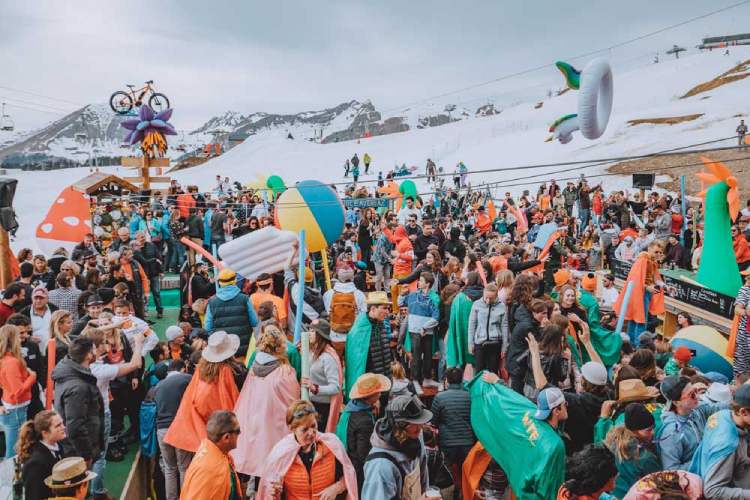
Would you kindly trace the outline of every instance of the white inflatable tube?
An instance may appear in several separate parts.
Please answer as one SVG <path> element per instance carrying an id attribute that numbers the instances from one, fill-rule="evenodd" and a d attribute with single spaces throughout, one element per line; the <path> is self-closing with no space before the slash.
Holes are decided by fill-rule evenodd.
<path id="1" fill-rule="evenodd" d="M 591 140 L 599 138 L 605 132 L 610 116 L 613 103 L 613 80 L 611 68 L 608 62 L 602 58 L 598 58 L 589 62 L 581 73 L 580 93 L 578 97 L 578 123 L 581 132 L 584 137 Z"/>
<path id="2" fill-rule="evenodd" d="M 219 255 L 224 265 L 247 279 L 253 280 L 263 273 L 272 273 L 283 270 L 284 266 L 294 251 L 294 244 L 297 240 L 297 236 L 294 232 L 280 230 L 273 225 L 253 232 L 221 245 L 218 250 Z"/>

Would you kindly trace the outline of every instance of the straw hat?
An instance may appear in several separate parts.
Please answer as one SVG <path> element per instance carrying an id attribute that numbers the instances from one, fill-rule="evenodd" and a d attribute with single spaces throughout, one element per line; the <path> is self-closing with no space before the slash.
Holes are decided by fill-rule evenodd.
<path id="1" fill-rule="evenodd" d="M 96 473 L 87 470 L 86 464 L 83 458 L 79 457 L 70 457 L 62 459 L 55 464 L 52 469 L 52 474 L 44 480 L 47 487 L 51 489 L 59 489 L 70 488 L 92 480 L 97 477 Z"/>
<path id="2" fill-rule="evenodd" d="M 389 300 L 386 292 L 370 292 L 367 296 L 367 305 L 390 305 L 391 301 Z"/>
<path id="3" fill-rule="evenodd" d="M 229 334 L 224 331 L 216 331 L 209 336 L 207 345 L 202 352 L 202 358 L 210 362 L 216 363 L 221 362 L 233 356 L 239 348 L 240 340 L 238 336 L 233 334 Z"/>
<path id="4" fill-rule="evenodd" d="M 618 403 L 624 402 L 648 400 L 656 397 L 659 395 L 659 391 L 654 387 L 647 387 L 641 379 L 627 379 L 619 382 Z"/>
<path id="5" fill-rule="evenodd" d="M 219 273 L 218 277 L 218 281 L 220 286 L 227 286 L 232 285 L 236 283 L 236 273 L 232 270 L 228 268 L 223 268 Z"/>
<path id="6" fill-rule="evenodd" d="M 366 373 L 358 377 L 349 394 L 350 399 L 356 399 L 365 398 L 377 393 L 385 392 L 391 390 L 391 381 L 383 375 L 371 373 Z"/>

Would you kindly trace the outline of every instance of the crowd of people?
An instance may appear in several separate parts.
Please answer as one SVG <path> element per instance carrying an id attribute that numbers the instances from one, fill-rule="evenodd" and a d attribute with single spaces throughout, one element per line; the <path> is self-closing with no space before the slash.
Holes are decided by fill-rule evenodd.
<path id="1" fill-rule="evenodd" d="M 749 498 L 750 358 L 748 319 L 750 312 L 750 200 L 732 227 L 736 264 L 746 279 L 734 305 L 739 322 L 733 379 L 692 366 L 690 350 L 675 348 L 659 330 L 659 301 L 667 292 L 658 269 L 695 269 L 701 256 L 702 214 L 697 206 L 682 212 L 680 199 L 669 193 L 606 191 L 585 181 L 541 184 L 536 192 L 493 199 L 488 190 L 472 191 L 465 166 L 453 188 L 432 179 L 438 193 L 406 198 L 398 209 L 346 208 L 344 233 L 327 251 L 333 279 L 328 289 L 320 254 L 310 255 L 303 276 L 297 272 L 298 248 L 282 271 L 245 279 L 230 268 L 217 269 L 179 241 L 182 236 L 209 250 L 273 223 L 273 197 L 267 192 L 250 192 L 220 176 L 211 194 L 173 184 L 168 192 L 130 203 L 115 238 L 87 237 L 69 253 L 61 248 L 48 257 L 24 249 L 18 252 L 19 278 L 5 288 L 0 305 L 0 415 L 6 460 L 16 460 L 15 488 L 28 498 L 111 498 L 104 481 L 108 462 L 121 460 L 136 445 L 144 458 L 158 457 L 153 478 L 158 498 L 344 498 L 506 498 L 525 483 L 516 463 L 523 454 L 497 453 L 472 418 L 479 404 L 470 384 L 484 384 L 506 392 L 512 404 L 537 406 L 527 423 L 567 465 L 554 492 L 563 499 Z M 152 325 L 165 314 L 160 295 L 161 276 L 171 271 L 185 273 L 179 317 L 163 332 Z M 623 263 L 642 272 L 640 314 L 625 310 L 611 270 Z M 381 197 L 384 181 L 370 189 L 357 182 L 357 155 L 351 161 L 356 184 L 343 188 L 342 198 Z M 293 334 L 297 315 L 310 335 L 309 364 Z M 507 422 L 504 407 L 488 407 L 499 440 Z M 615 332 L 619 313 L 628 321 L 621 334 Z M 679 326 L 693 324 L 689 315 L 682 313 Z M 427 175 L 443 177 L 428 161 Z M 372 158 L 363 156 L 366 174 Z M 149 318 L 149 299 L 157 318 Z"/>

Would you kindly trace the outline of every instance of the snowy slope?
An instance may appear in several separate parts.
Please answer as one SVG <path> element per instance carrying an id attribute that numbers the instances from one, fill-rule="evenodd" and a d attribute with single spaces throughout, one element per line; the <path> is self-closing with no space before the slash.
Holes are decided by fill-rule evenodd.
<path id="1" fill-rule="evenodd" d="M 750 48 L 736 47 L 729 58 L 719 52 L 703 53 L 644 66 L 620 73 L 615 69 L 615 104 L 607 132 L 597 141 L 588 141 L 577 133 L 571 144 L 545 143 L 548 125 L 562 115 L 575 112 L 577 95 L 574 91 L 547 99 L 545 86 L 534 84 L 541 94 L 535 97 L 531 91 L 525 98 L 514 97 L 508 104 L 495 100 L 495 106 L 503 110 L 501 114 L 487 117 L 470 116 L 463 120 L 438 127 L 427 128 L 355 141 L 320 144 L 301 139 L 287 140 L 282 130 L 251 136 L 243 143 L 219 157 L 199 166 L 172 174 L 182 184 L 196 184 L 209 191 L 217 174 L 244 182 L 252 182 L 259 176 L 278 174 L 290 185 L 299 180 L 314 178 L 328 182 L 343 182 L 343 162 L 357 152 L 361 157 L 366 151 L 373 157 L 374 177 L 378 171 L 388 171 L 398 164 L 417 165 L 421 174 L 426 159 L 431 158 L 447 172 L 452 172 L 458 161 L 464 161 L 470 170 L 496 169 L 505 167 L 602 158 L 659 151 L 733 135 L 740 114 L 748 115 L 747 94 L 750 78 L 729 84 L 687 99 L 678 98 L 695 85 L 712 79 L 750 57 Z M 59 172 L 21 172 L 16 204 L 21 216 L 21 226 L 15 248 L 22 244 L 35 246 L 32 238 L 36 225 L 60 189 L 88 172 L 84 168 Z M 558 166 L 476 174 L 469 176 L 473 184 L 502 181 L 507 184 L 529 183 L 528 186 L 496 187 L 496 192 L 529 190 L 543 180 L 577 177 L 581 173 L 591 176 L 603 171 L 606 166 L 590 168 Z M 675 125 L 628 125 L 627 120 L 687 115 L 703 112 L 701 119 Z M 605 189 L 629 186 L 629 178 L 604 177 Z M 413 115 L 425 115 L 420 109 L 442 109 L 443 103 L 410 108 Z M 517 96 L 523 94 L 524 82 L 519 80 Z M 421 191 L 427 191 L 427 185 L 417 181 Z M 537 101 L 545 102 L 540 109 L 533 108 Z M 400 114 L 395 112 L 382 116 L 386 118 Z M 557 70 L 551 66 L 550 71 L 554 76 Z M 453 115 L 461 112 L 460 105 Z"/>

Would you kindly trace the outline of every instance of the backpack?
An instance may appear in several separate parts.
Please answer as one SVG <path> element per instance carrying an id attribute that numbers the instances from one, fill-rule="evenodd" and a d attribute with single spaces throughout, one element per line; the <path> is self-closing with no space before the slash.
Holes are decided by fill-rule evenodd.
<path id="1" fill-rule="evenodd" d="M 333 331 L 340 333 L 348 333 L 355 321 L 357 311 L 357 307 L 354 293 L 342 292 L 338 292 L 334 291 L 332 298 L 330 312 L 330 324 Z"/>

